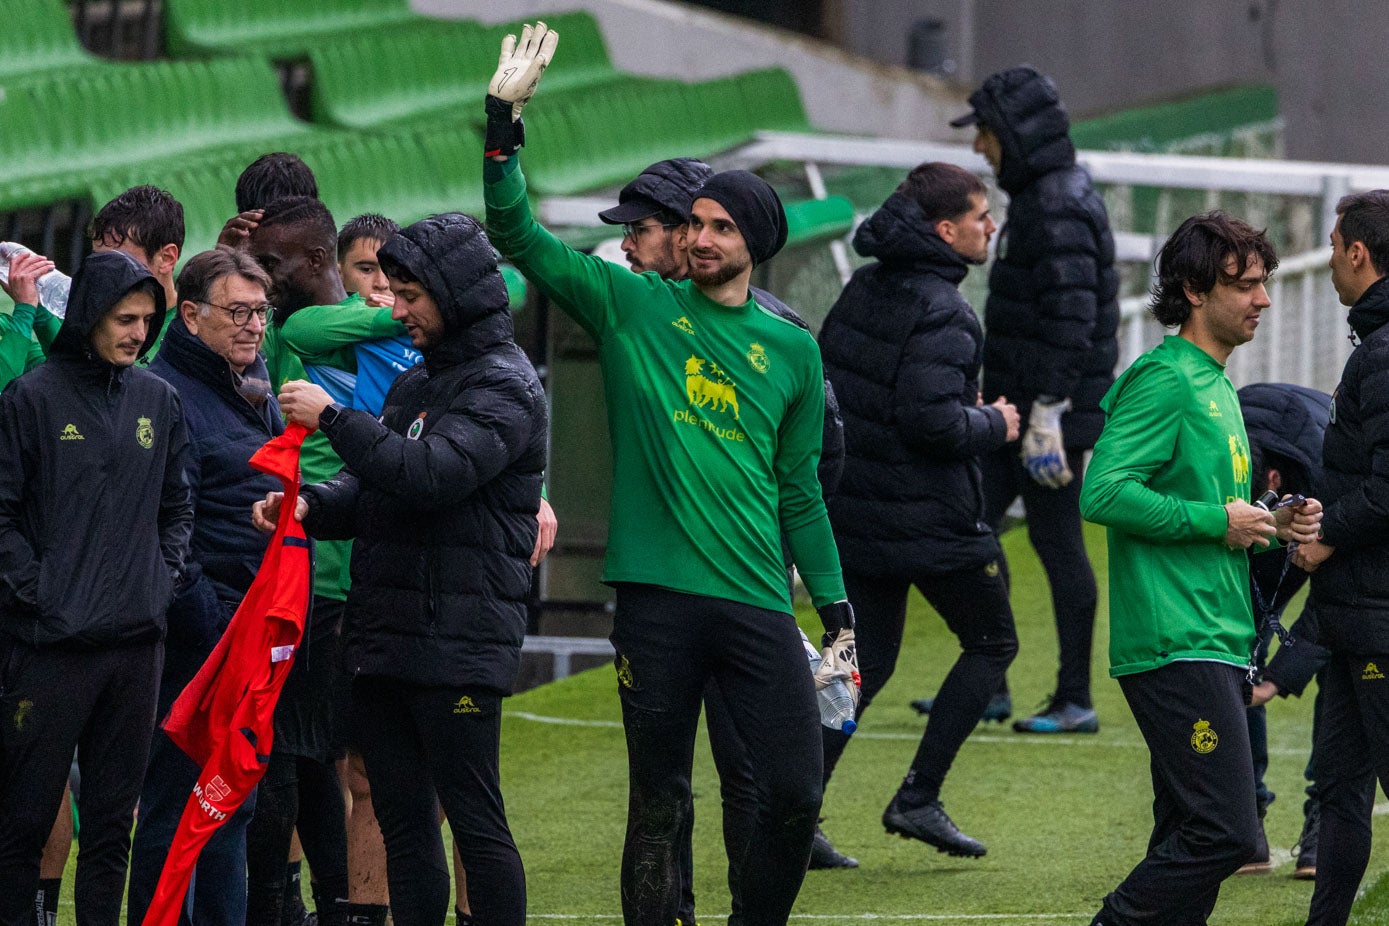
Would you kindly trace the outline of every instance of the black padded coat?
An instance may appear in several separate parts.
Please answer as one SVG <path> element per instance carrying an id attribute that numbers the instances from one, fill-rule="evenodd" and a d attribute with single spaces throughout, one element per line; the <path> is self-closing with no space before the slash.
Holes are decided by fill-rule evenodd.
<path id="1" fill-rule="evenodd" d="M 1007 428 L 998 409 L 976 406 L 982 335 L 976 315 L 957 289 L 969 266 L 931 227 L 915 200 L 895 193 L 858 230 L 853 244 L 860 254 L 878 259 L 856 272 L 829 313 L 820 335 L 825 369 L 839 399 L 845 434 L 845 466 L 838 490 L 827 502 L 844 570 L 864 575 L 940 574 L 979 566 L 1000 555 L 996 539 L 986 522 L 977 456 L 1004 446 Z"/>
<path id="2" fill-rule="evenodd" d="M 493 252 L 480 226 L 468 216 L 435 216 L 402 231 L 381 247 L 380 259 L 415 276 L 439 306 L 445 326 L 441 341 L 423 350 L 424 362 L 399 375 L 388 393 L 380 422 L 365 411 L 346 410 L 323 429 L 345 466 L 334 480 L 304 490 L 310 506 L 305 525 L 312 535 L 326 540 L 354 537 L 343 658 L 353 674 L 389 677 L 423 685 L 478 686 L 510 694 L 519 668 L 546 448 L 547 414 L 542 386 L 530 362 L 514 341 L 506 291 Z"/>

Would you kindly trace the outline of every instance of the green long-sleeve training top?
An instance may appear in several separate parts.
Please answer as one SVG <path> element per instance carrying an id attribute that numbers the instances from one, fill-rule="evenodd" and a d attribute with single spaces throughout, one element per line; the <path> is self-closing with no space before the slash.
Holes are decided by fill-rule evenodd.
<path id="1" fill-rule="evenodd" d="M 1225 543 L 1228 519 L 1223 506 L 1232 500 L 1250 500 L 1250 454 L 1238 397 L 1221 363 L 1182 337 L 1168 336 L 1160 345 L 1139 357 L 1117 380 L 1100 403 L 1108 417 L 1087 472 L 1080 502 L 1084 518 L 1108 527 L 1111 677 L 1152 670 L 1174 661 L 1215 661 L 1245 665 L 1255 633 L 1250 601 L 1248 553 Z"/>
<path id="2" fill-rule="evenodd" d="M 816 474 L 822 439 L 824 393 L 820 351 L 810 334 L 749 301 L 728 307 L 708 299 L 690 281 L 671 283 L 650 272 L 641 274 L 571 249 L 533 220 L 523 176 L 514 157 L 501 166 L 489 161 L 484 185 L 488 232 L 493 244 L 596 340 L 605 384 L 614 474 L 605 581 L 645 583 L 783 612 L 791 611 L 779 538 L 785 530 L 796 565 L 817 606 L 845 598 L 839 562 Z"/>

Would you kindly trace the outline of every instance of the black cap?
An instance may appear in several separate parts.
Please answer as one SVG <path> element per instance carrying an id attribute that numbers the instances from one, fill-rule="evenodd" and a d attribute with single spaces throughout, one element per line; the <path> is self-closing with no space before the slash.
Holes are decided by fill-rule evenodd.
<path id="1" fill-rule="evenodd" d="M 695 193 L 714 172 L 708 165 L 696 158 L 676 158 L 661 161 L 651 165 L 619 192 L 619 205 L 599 213 L 599 217 L 604 223 L 616 225 L 631 223 L 665 210 L 688 217 Z"/>
<path id="2" fill-rule="evenodd" d="M 949 125 L 956 128 L 961 128 L 976 124 L 980 122 L 979 114 L 972 109 L 971 111 L 950 121 Z"/>

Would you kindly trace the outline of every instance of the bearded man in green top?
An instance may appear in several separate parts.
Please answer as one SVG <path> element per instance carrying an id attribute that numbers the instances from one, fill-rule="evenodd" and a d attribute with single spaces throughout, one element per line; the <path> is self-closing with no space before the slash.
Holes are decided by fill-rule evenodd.
<path id="1" fill-rule="evenodd" d="M 1251 340 L 1269 300 L 1264 284 L 1278 262 L 1265 234 L 1219 211 L 1188 218 L 1161 249 L 1151 311 L 1160 324 L 1180 330 L 1137 359 L 1119 378 L 1100 404 L 1108 417 L 1086 476 L 1080 503 L 1085 518 L 1108 527 L 1111 666 L 1150 750 L 1155 822 L 1147 856 L 1105 900 L 1093 926 L 1206 923 L 1222 882 L 1254 854 L 1259 830 L 1243 688 L 1256 629 L 1251 616 L 1248 549 L 1267 547 L 1273 538 L 1302 543 L 1315 539 L 1322 506 L 1314 500 L 1273 512 L 1250 503 L 1249 444 L 1235 390 L 1224 367 L 1234 348 Z"/>
<path id="2" fill-rule="evenodd" d="M 805 873 L 821 794 L 820 733 L 812 678 L 791 609 L 781 550 L 782 533 L 834 643 L 828 661 L 837 662 L 852 645 L 852 618 L 816 471 L 823 429 L 824 381 L 818 348 L 809 333 L 758 305 L 748 292 L 752 268 L 774 256 L 787 239 L 786 215 L 771 185 L 744 170 L 714 175 L 695 196 L 689 219 L 689 280 L 672 282 L 571 250 L 533 219 L 516 153 L 523 139 L 519 114 L 553 52 L 557 37 L 541 24 L 503 42 L 501 65 L 489 88 L 484 188 L 488 233 L 495 246 L 596 340 L 606 389 L 615 481 L 604 580 L 618 589 L 613 634 L 630 767 L 629 818 L 622 867 L 622 903 L 627 926 L 669 926 L 677 920 L 679 839 L 687 815 L 693 746 L 705 683 L 714 676 L 724 693 L 740 736 L 752 749 L 753 775 L 766 796 L 767 811 L 750 838 L 741 870 L 744 926 L 785 925 Z"/>

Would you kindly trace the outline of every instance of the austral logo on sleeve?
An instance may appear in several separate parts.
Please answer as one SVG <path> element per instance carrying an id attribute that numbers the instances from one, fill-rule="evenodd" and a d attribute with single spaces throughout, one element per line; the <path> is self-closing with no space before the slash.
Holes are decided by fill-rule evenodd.
<path id="1" fill-rule="evenodd" d="M 743 443 L 747 436 L 735 425 L 720 426 L 695 410 L 704 409 L 711 413 L 729 416 L 736 422 L 740 417 L 736 384 L 716 363 L 691 355 L 685 363 L 685 384 L 688 407 L 673 412 L 673 421 L 678 424 L 690 424 L 700 427 L 724 440 Z"/>
<path id="2" fill-rule="evenodd" d="M 61 441 L 71 441 L 84 440 L 85 438 L 74 424 L 69 423 L 65 425 L 59 439 Z"/>

